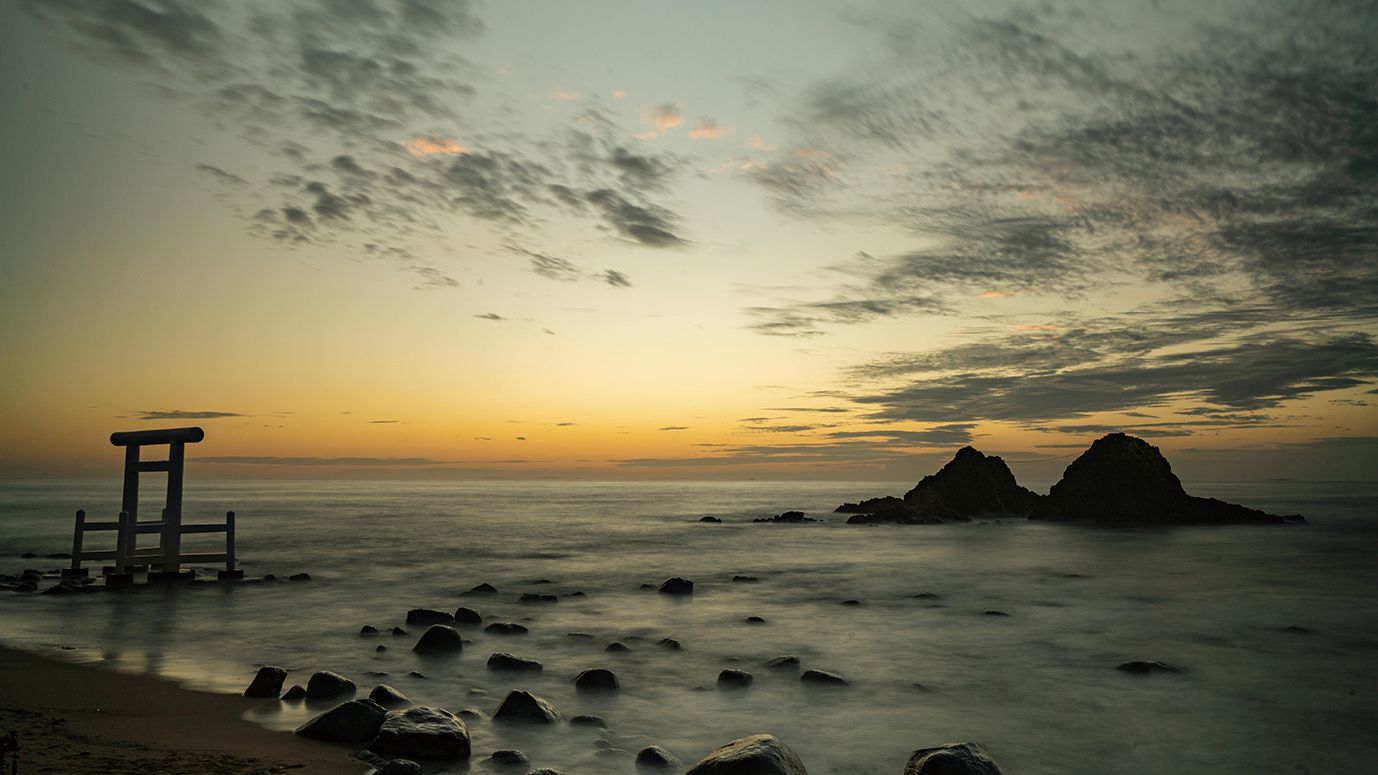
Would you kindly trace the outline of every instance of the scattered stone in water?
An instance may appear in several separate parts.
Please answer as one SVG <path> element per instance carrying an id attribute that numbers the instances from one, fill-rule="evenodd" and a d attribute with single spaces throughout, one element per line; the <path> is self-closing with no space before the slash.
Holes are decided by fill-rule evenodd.
<path id="1" fill-rule="evenodd" d="M 450 626 L 441 624 L 436 624 L 430 626 L 413 647 L 412 652 L 429 655 L 449 653 L 459 653 L 462 649 L 462 638 L 456 629 Z"/>
<path id="2" fill-rule="evenodd" d="M 1165 672 L 1176 673 L 1181 672 L 1179 668 L 1169 664 L 1158 661 L 1130 661 L 1118 665 L 1116 669 L 1125 672 L 1136 674 L 1148 674 L 1158 672 Z"/>
<path id="3" fill-rule="evenodd" d="M 434 707 L 418 706 L 399 712 L 388 714 L 378 731 L 376 737 L 368 746 L 372 751 L 403 756 L 414 759 L 467 759 L 471 752 L 470 736 L 463 720 L 445 709 Z"/>
<path id="4" fill-rule="evenodd" d="M 940 599 L 942 596 L 938 594 L 930 592 L 923 592 L 912 595 L 912 598 L 917 599 Z"/>
<path id="5" fill-rule="evenodd" d="M 655 585 L 648 583 L 644 583 L 640 585 L 640 589 L 656 589 Z"/>
<path id="6" fill-rule="evenodd" d="M 549 584 L 553 582 L 547 578 L 539 578 L 541 579 L 536 579 L 529 582 L 529 583 L 534 584 Z"/>
<path id="7" fill-rule="evenodd" d="M 853 607 L 862 605 L 861 601 L 854 599 L 849 599 L 841 602 L 841 605 L 848 606 L 853 606 Z"/>
<path id="8" fill-rule="evenodd" d="M 420 608 L 408 611 L 406 619 L 406 624 L 418 625 L 449 624 L 454 621 L 454 617 L 446 612 L 436 610 Z"/>
<path id="9" fill-rule="evenodd" d="M 906 765 L 903 775 L 1003 775 L 1003 771 L 990 757 L 983 747 L 976 743 L 966 742 L 916 750 L 911 756 Z"/>
<path id="10" fill-rule="evenodd" d="M 538 768 L 527 771 L 526 775 L 564 775 L 561 771 L 551 768 Z"/>
<path id="11" fill-rule="evenodd" d="M 717 680 L 718 687 L 726 687 L 733 688 L 749 686 L 753 681 L 753 676 L 748 672 L 735 669 L 724 669 L 719 674 Z"/>
<path id="12" fill-rule="evenodd" d="M 663 747 L 655 745 L 650 745 L 640 750 L 636 755 L 635 764 L 639 767 L 653 769 L 667 769 L 678 768 L 681 764 L 680 760 Z"/>
<path id="13" fill-rule="evenodd" d="M 605 747 L 595 752 L 595 756 L 602 758 L 623 758 L 631 755 L 629 751 L 625 749 L 614 747 Z"/>
<path id="14" fill-rule="evenodd" d="M 794 655 L 782 655 L 767 660 L 764 665 L 770 668 L 788 668 L 792 669 L 800 667 L 800 658 Z"/>
<path id="15" fill-rule="evenodd" d="M 737 739 L 711 752 L 687 771 L 686 775 L 740 775 L 748 773 L 752 775 L 807 775 L 805 767 L 797 755 L 775 736 L 767 734 L 759 734 Z"/>
<path id="16" fill-rule="evenodd" d="M 620 686 L 619 680 L 612 671 L 600 667 L 581 671 L 574 680 L 575 687 L 580 690 L 587 690 L 606 691 L 617 690 Z"/>
<path id="17" fill-rule="evenodd" d="M 280 699 L 287 701 L 295 701 L 304 699 L 306 696 L 306 689 L 299 684 L 295 684 L 283 693 Z"/>
<path id="18" fill-rule="evenodd" d="M 294 731 L 296 735 L 312 739 L 346 743 L 367 743 L 375 738 L 387 715 L 387 710 L 371 700 L 357 699 L 343 703 L 308 721 Z"/>
<path id="19" fill-rule="evenodd" d="M 378 629 L 370 625 L 365 625 L 360 628 L 359 634 L 364 636 L 369 635 L 374 635 L 379 633 Z"/>
<path id="20" fill-rule="evenodd" d="M 384 677 L 389 675 L 388 671 L 369 670 L 366 674 L 372 677 Z"/>
<path id="21" fill-rule="evenodd" d="M 926 693 L 931 691 L 931 689 L 925 685 L 921 683 L 917 682 L 910 683 L 910 689 L 918 692 L 922 692 Z"/>
<path id="22" fill-rule="evenodd" d="M 519 624 L 508 622 L 494 622 L 485 627 L 485 632 L 497 635 L 519 635 L 526 634 L 530 631 L 524 626 Z"/>
<path id="23" fill-rule="evenodd" d="M 552 704 L 542 698 L 522 690 L 514 690 L 507 695 L 493 715 L 493 721 L 511 721 L 533 723 L 555 723 L 562 717 Z"/>
<path id="24" fill-rule="evenodd" d="M 370 693 L 369 698 L 384 708 L 395 708 L 411 704 L 411 700 L 398 690 L 385 684 L 379 684 Z"/>
<path id="25" fill-rule="evenodd" d="M 999 617 L 1007 617 L 1011 614 L 998 610 L 987 610 L 982 613 L 986 616 Z"/>
<path id="26" fill-rule="evenodd" d="M 464 607 L 457 608 L 452 617 L 455 623 L 460 624 L 469 624 L 476 625 L 482 623 L 482 617 L 478 612 L 470 608 Z"/>
<path id="27" fill-rule="evenodd" d="M 672 577 L 666 581 L 660 586 L 658 591 L 663 594 L 682 595 L 689 595 L 693 594 L 694 583 L 692 581 L 678 577 Z"/>
<path id="28" fill-rule="evenodd" d="M 699 518 L 698 522 L 705 523 L 722 523 L 721 519 L 715 516 L 710 515 L 706 515 Z"/>
<path id="29" fill-rule="evenodd" d="M 577 715 L 570 719 L 570 725 L 587 726 L 601 728 L 607 728 L 607 723 L 601 716 L 593 715 Z"/>
<path id="30" fill-rule="evenodd" d="M 408 673 L 408 676 L 419 679 L 427 680 L 428 676 L 421 672 L 413 670 Z"/>
<path id="31" fill-rule="evenodd" d="M 664 638 L 657 641 L 656 645 L 672 650 L 682 650 L 682 645 L 676 640 L 672 638 Z"/>
<path id="32" fill-rule="evenodd" d="M 577 632 L 570 632 L 566 634 L 566 637 L 574 639 L 593 639 L 593 635 L 587 633 Z"/>
<path id="33" fill-rule="evenodd" d="M 384 652 L 387 650 L 387 646 L 379 644 L 375 648 L 375 652 L 378 653 Z"/>
<path id="34" fill-rule="evenodd" d="M 766 620 L 759 616 L 747 616 L 744 621 L 750 624 L 765 624 Z"/>
<path id="35" fill-rule="evenodd" d="M 459 711 L 458 715 L 468 721 L 478 721 L 487 719 L 487 715 L 480 710 L 473 708 L 466 708 Z"/>
<path id="36" fill-rule="evenodd" d="M 394 636 L 404 636 L 409 634 L 407 630 L 397 626 L 391 627 L 391 634 Z"/>
<path id="37" fill-rule="evenodd" d="M 495 751 L 490 755 L 490 759 L 495 763 L 503 766 L 515 766 L 528 764 L 530 761 L 529 757 L 520 751 L 513 749 L 500 749 Z"/>
<path id="38" fill-rule="evenodd" d="M 802 511 L 788 511 L 774 517 L 753 519 L 753 523 L 780 523 L 797 524 L 809 522 L 819 522 L 819 520 L 806 517 Z"/>
<path id="39" fill-rule="evenodd" d="M 24 559 L 29 559 L 36 558 L 39 556 L 33 552 L 25 552 L 19 556 Z"/>
<path id="40" fill-rule="evenodd" d="M 498 591 L 493 585 L 486 583 L 481 583 L 462 594 L 494 594 Z"/>
<path id="41" fill-rule="evenodd" d="M 548 594 L 523 593 L 519 599 L 519 602 L 528 603 L 554 603 L 559 601 L 557 595 Z"/>
<path id="42" fill-rule="evenodd" d="M 579 590 L 577 590 L 567 594 L 568 597 L 584 597 L 586 596 L 584 592 Z"/>
<path id="43" fill-rule="evenodd" d="M 846 686 L 850 683 L 839 675 L 826 671 L 810 669 L 803 672 L 800 677 L 801 682 L 819 685 Z"/>
<path id="44" fill-rule="evenodd" d="M 539 661 L 505 652 L 498 652 L 490 655 L 487 661 L 487 668 L 491 670 L 504 671 L 543 671 L 543 666 Z"/>
<path id="45" fill-rule="evenodd" d="M 243 693 L 245 697 L 258 698 L 277 698 L 279 694 L 286 675 L 286 670 L 277 666 L 263 666 L 257 672 L 251 683 Z"/>
<path id="46" fill-rule="evenodd" d="M 755 583 L 759 581 L 759 578 L 754 576 L 740 575 L 734 575 L 732 579 L 733 583 Z"/>
<path id="47" fill-rule="evenodd" d="M 618 641 L 610 643 L 605 647 L 605 652 L 628 652 L 632 650 L 624 643 Z"/>
<path id="48" fill-rule="evenodd" d="M 289 581 L 310 581 L 311 577 L 309 573 L 303 573 L 292 574 L 289 578 Z"/>
<path id="49" fill-rule="evenodd" d="M 420 764 L 408 759 L 396 758 L 387 761 L 376 769 L 375 775 L 422 775 L 422 769 Z"/>
<path id="50" fill-rule="evenodd" d="M 1318 631 L 1314 629 L 1302 626 L 1291 625 L 1280 629 L 1280 632 L 1292 634 L 1316 634 Z"/>
<path id="51" fill-rule="evenodd" d="M 329 671 L 317 671 L 310 676 L 306 689 L 306 696 L 310 699 L 330 699 L 346 694 L 353 694 L 357 687 L 353 681 L 339 674 Z"/>

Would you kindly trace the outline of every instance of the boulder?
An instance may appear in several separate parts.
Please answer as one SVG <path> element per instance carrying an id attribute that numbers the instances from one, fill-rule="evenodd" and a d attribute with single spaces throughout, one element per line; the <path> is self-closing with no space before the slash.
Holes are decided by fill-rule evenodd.
<path id="1" fill-rule="evenodd" d="M 1278 524 L 1306 522 L 1300 515 L 1279 516 L 1210 498 L 1189 496 L 1159 449 L 1138 438 L 1121 433 L 1111 433 L 1097 440 L 1067 467 L 1061 479 L 1029 517 L 1038 520 L 1078 522 L 1105 525 Z"/>
<path id="2" fill-rule="evenodd" d="M 740 575 L 734 575 L 732 579 L 733 583 L 754 583 L 759 581 L 759 578 L 754 576 Z"/>
<path id="3" fill-rule="evenodd" d="M 762 617 L 753 615 L 745 618 L 744 621 L 749 624 L 765 624 L 766 620 Z"/>
<path id="4" fill-rule="evenodd" d="M 453 627 L 446 625 L 436 624 L 430 626 L 413 647 L 413 652 L 426 655 L 457 653 L 462 650 L 462 640 L 458 631 Z"/>
<path id="5" fill-rule="evenodd" d="M 678 641 L 672 638 L 662 638 L 656 642 L 656 645 L 672 650 L 682 650 L 682 644 Z"/>
<path id="6" fill-rule="evenodd" d="M 575 687 L 580 690 L 610 691 L 619 689 L 620 684 L 615 674 L 609 670 L 600 668 L 586 669 L 579 673 L 574 680 Z"/>
<path id="7" fill-rule="evenodd" d="M 694 584 L 692 581 L 678 577 L 672 577 L 666 581 L 659 587 L 658 591 L 663 594 L 680 595 L 689 595 L 693 594 Z"/>
<path id="8" fill-rule="evenodd" d="M 404 636 L 409 634 L 407 630 L 397 626 L 391 627 L 391 634 L 394 636 Z"/>
<path id="9" fill-rule="evenodd" d="M 505 652 L 498 652 L 490 655 L 487 661 L 487 668 L 491 670 L 504 671 L 543 671 L 543 666 L 539 661 Z"/>
<path id="10" fill-rule="evenodd" d="M 636 754 L 635 763 L 637 767 L 651 769 L 669 769 L 678 768 L 681 764 L 680 760 L 663 747 L 655 745 L 650 745 L 642 749 Z"/>
<path id="11" fill-rule="evenodd" d="M 289 581 L 297 582 L 300 581 L 310 581 L 312 578 L 309 573 L 301 572 L 289 576 Z"/>
<path id="12" fill-rule="evenodd" d="M 411 701 L 397 689 L 387 685 L 379 684 L 370 693 L 369 698 L 384 708 L 396 708 L 410 705 Z"/>
<path id="13" fill-rule="evenodd" d="M 558 596 L 550 594 L 527 593 L 523 593 L 517 602 L 526 603 L 554 603 L 558 602 Z"/>
<path id="14" fill-rule="evenodd" d="M 1158 661 L 1130 661 L 1118 665 L 1116 669 L 1128 673 L 1143 675 L 1160 672 L 1175 673 L 1181 672 L 1180 668 Z"/>
<path id="15" fill-rule="evenodd" d="M 561 716 L 554 706 L 544 699 L 525 691 L 514 690 L 506 696 L 493 715 L 493 721 L 507 721 L 545 724 L 558 722 Z"/>
<path id="16" fill-rule="evenodd" d="M 354 682 L 343 676 L 330 671 L 317 671 L 310 676 L 306 689 L 306 699 L 331 699 L 346 694 L 353 694 L 357 688 Z"/>
<path id="17" fill-rule="evenodd" d="M 698 521 L 702 523 L 720 523 L 723 521 L 715 516 L 708 515 L 701 517 Z"/>
<path id="18" fill-rule="evenodd" d="M 295 701 L 305 699 L 306 695 L 306 689 L 299 684 L 295 684 L 285 691 L 279 699 L 286 701 Z"/>
<path id="19" fill-rule="evenodd" d="M 244 692 L 244 697 L 261 698 L 277 698 L 281 690 L 287 671 L 279 666 L 263 666 L 257 672 L 251 683 Z"/>
<path id="20" fill-rule="evenodd" d="M 815 519 L 806 517 L 802 511 L 788 511 L 774 517 L 753 519 L 753 523 L 774 523 L 797 524 L 820 521 Z"/>
<path id="21" fill-rule="evenodd" d="M 490 759 L 494 764 L 502 766 L 523 766 L 530 763 L 529 757 L 519 750 L 511 749 L 499 749 L 492 752 Z"/>
<path id="22" fill-rule="evenodd" d="M 409 609 L 406 619 L 407 624 L 422 626 L 437 624 L 450 624 L 454 622 L 454 617 L 447 613 L 435 609 Z"/>
<path id="23" fill-rule="evenodd" d="M 486 583 L 480 583 L 463 594 L 469 595 L 488 594 L 495 594 L 498 590 L 490 584 Z"/>
<path id="24" fill-rule="evenodd" d="M 470 608 L 464 607 L 458 607 L 453 615 L 454 622 L 458 624 L 468 624 L 477 625 L 482 623 L 482 617 L 478 612 Z"/>
<path id="25" fill-rule="evenodd" d="M 526 634 L 530 631 L 524 626 L 516 623 L 506 622 L 494 622 L 485 627 L 483 631 L 497 635 L 519 635 Z"/>
<path id="26" fill-rule="evenodd" d="M 467 759 L 471 752 L 469 733 L 463 720 L 447 710 L 435 707 L 420 706 L 388 714 L 368 748 L 374 752 L 403 756 L 410 759 Z"/>
<path id="27" fill-rule="evenodd" d="M 915 750 L 906 764 L 904 775 L 1003 775 L 1002 771 L 979 744 L 968 742 Z"/>
<path id="28" fill-rule="evenodd" d="M 374 775 L 422 775 L 422 769 L 419 763 L 406 759 L 400 758 L 396 758 L 387 761 L 376 768 Z"/>
<path id="29" fill-rule="evenodd" d="M 631 651 L 630 647 L 621 642 L 611 642 L 605 648 L 605 652 L 627 652 Z"/>
<path id="30" fill-rule="evenodd" d="M 295 731 L 296 735 L 312 739 L 348 743 L 366 743 L 375 738 L 388 712 L 374 701 L 367 699 L 357 699 L 340 704 L 299 726 Z"/>
<path id="31" fill-rule="evenodd" d="M 817 685 L 840 686 L 844 686 L 850 684 L 847 680 L 836 674 L 826 671 L 814 669 L 810 669 L 803 672 L 800 676 L 801 682 Z"/>
<path id="32" fill-rule="evenodd" d="M 685 775 L 807 775 L 804 765 L 797 755 L 773 735 L 761 734 L 737 739 L 713 751 L 691 767 Z"/>
<path id="33" fill-rule="evenodd" d="M 594 715 L 576 715 L 570 719 L 569 724 L 579 726 L 587 726 L 601 728 L 607 728 L 607 721 L 600 716 Z"/>
<path id="34" fill-rule="evenodd" d="M 371 625 L 363 625 L 360 629 L 359 634 L 362 636 L 369 636 L 379 634 L 379 630 Z"/>
<path id="35" fill-rule="evenodd" d="M 735 669 L 723 669 L 716 680 L 719 687 L 736 688 L 749 686 L 753 681 L 753 676 L 748 672 Z"/>

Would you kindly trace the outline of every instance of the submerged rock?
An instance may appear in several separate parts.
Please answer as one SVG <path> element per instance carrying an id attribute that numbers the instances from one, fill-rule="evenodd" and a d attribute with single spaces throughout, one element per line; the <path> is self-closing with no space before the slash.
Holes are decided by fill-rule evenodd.
<path id="1" fill-rule="evenodd" d="M 367 699 L 357 699 L 343 703 L 308 721 L 293 731 L 296 735 L 312 739 L 348 743 L 364 743 L 373 740 L 387 715 L 387 711 L 374 701 Z"/>
<path id="2" fill-rule="evenodd" d="M 388 714 L 368 748 L 373 751 L 402 756 L 412 759 L 467 759 L 471 752 L 470 736 L 463 720 L 447 710 L 435 707 L 420 706 Z"/>
<path id="3" fill-rule="evenodd" d="M 773 517 L 752 519 L 753 523 L 776 523 L 797 524 L 813 522 L 819 522 L 819 520 L 807 517 L 800 511 L 788 511 Z"/>
<path id="4" fill-rule="evenodd" d="M 419 654 L 432 655 L 461 652 L 463 646 L 461 637 L 458 631 L 453 627 L 441 624 L 436 624 L 430 626 L 413 647 L 412 651 Z"/>
<path id="5" fill-rule="evenodd" d="M 519 766 L 531 763 L 529 757 L 521 751 L 513 749 L 499 749 L 492 752 L 489 759 L 497 765 L 506 766 Z"/>
<path id="6" fill-rule="evenodd" d="M 849 685 L 848 681 L 839 675 L 826 671 L 814 669 L 810 669 L 803 672 L 800 676 L 800 681 L 806 683 L 818 685 L 823 685 L 842 686 Z"/>
<path id="7" fill-rule="evenodd" d="M 800 667 L 800 658 L 794 655 L 782 655 L 767 660 L 764 665 L 770 668 L 783 668 L 794 669 Z"/>
<path id="8" fill-rule="evenodd" d="M 280 692 L 287 673 L 286 669 L 276 666 L 263 666 L 257 672 L 251 683 L 243 693 L 245 697 L 260 698 L 277 698 Z"/>
<path id="9" fill-rule="evenodd" d="M 598 668 L 581 671 L 574 680 L 575 687 L 580 690 L 610 691 L 620 689 L 620 683 L 615 674 L 610 670 Z"/>
<path id="10" fill-rule="evenodd" d="M 732 579 L 733 583 L 755 583 L 759 581 L 759 578 L 754 576 L 740 575 L 734 575 Z"/>
<path id="11" fill-rule="evenodd" d="M 599 728 L 607 728 L 607 721 L 600 716 L 584 714 L 585 715 L 577 715 L 571 718 L 569 724 L 579 726 L 587 726 Z"/>
<path id="12" fill-rule="evenodd" d="M 1052 487 L 1048 496 L 1029 517 L 1036 520 L 1081 522 L 1106 525 L 1272 524 L 1305 523 L 1299 515 L 1283 517 L 1210 498 L 1189 496 L 1159 449 L 1138 438 L 1121 433 L 1111 433 L 1099 439 L 1067 467 L 1060 481 Z"/>
<path id="13" fill-rule="evenodd" d="M 724 669 L 719 674 L 717 680 L 718 687 L 737 688 L 749 686 L 753 681 L 753 676 L 748 672 L 736 669 Z"/>
<path id="14" fill-rule="evenodd" d="M 468 595 L 489 594 L 495 594 L 498 590 L 493 586 L 485 582 L 477 585 L 464 593 L 462 593 Z"/>
<path id="15" fill-rule="evenodd" d="M 702 523 L 720 523 L 723 521 L 715 516 L 708 515 L 701 517 L 698 521 Z"/>
<path id="16" fill-rule="evenodd" d="M 353 694 L 357 688 L 353 681 L 339 674 L 329 671 L 317 671 L 310 676 L 306 689 L 306 698 L 311 699 L 331 699 L 344 694 Z"/>
<path id="17" fill-rule="evenodd" d="M 559 721 L 561 716 L 554 706 L 546 700 L 528 692 L 515 689 L 506 696 L 493 715 L 493 721 L 510 721 L 547 724 Z"/>
<path id="18" fill-rule="evenodd" d="M 1177 673 L 1182 671 L 1178 668 L 1169 664 L 1157 661 L 1138 661 L 1136 660 L 1123 663 L 1117 666 L 1117 670 L 1134 674 L 1147 674 L 1159 672 Z"/>
<path id="19" fill-rule="evenodd" d="M 537 672 L 543 670 L 543 666 L 539 661 L 505 652 L 498 652 L 490 655 L 486 663 L 488 669 L 502 671 L 532 671 Z"/>
<path id="20" fill-rule="evenodd" d="M 363 625 L 360 629 L 359 634 L 362 636 L 367 636 L 379 634 L 379 630 L 371 625 Z"/>
<path id="21" fill-rule="evenodd" d="M 766 620 L 762 617 L 753 615 L 754 616 L 749 616 L 744 619 L 745 623 L 752 624 L 765 624 Z"/>
<path id="22" fill-rule="evenodd" d="M 612 642 L 607 645 L 604 650 L 607 652 L 627 652 L 631 651 L 630 647 L 621 642 Z"/>
<path id="23" fill-rule="evenodd" d="M 485 627 L 483 631 L 497 635 L 519 635 L 526 634 L 530 631 L 524 626 L 516 623 L 506 622 L 494 622 Z"/>
<path id="24" fill-rule="evenodd" d="M 663 594 L 680 595 L 689 595 L 693 594 L 694 586 L 694 582 L 678 577 L 672 577 L 666 581 L 660 586 L 658 591 Z"/>
<path id="25" fill-rule="evenodd" d="M 686 775 L 807 775 L 804 765 L 797 755 L 774 735 L 758 734 L 735 740 L 711 752 L 688 770 Z"/>
<path id="26" fill-rule="evenodd" d="M 454 622 L 454 617 L 447 613 L 441 611 L 430 609 L 413 609 L 408 611 L 406 618 L 406 624 L 417 625 L 450 624 Z"/>
<path id="27" fill-rule="evenodd" d="M 671 769 L 679 767 L 681 763 L 679 759 L 663 747 L 656 745 L 651 745 L 643 748 L 636 754 L 635 763 L 637 767 L 652 769 Z"/>
<path id="28" fill-rule="evenodd" d="M 656 642 L 656 645 L 665 648 L 672 650 L 682 650 L 682 644 L 678 641 L 672 638 L 662 638 Z"/>
<path id="29" fill-rule="evenodd" d="M 1003 775 L 1002 771 L 980 744 L 968 742 L 915 750 L 906 764 L 904 775 Z"/>
<path id="30" fill-rule="evenodd" d="M 550 594 L 524 593 L 519 597 L 519 602 L 526 603 L 554 603 L 558 602 L 558 596 Z"/>

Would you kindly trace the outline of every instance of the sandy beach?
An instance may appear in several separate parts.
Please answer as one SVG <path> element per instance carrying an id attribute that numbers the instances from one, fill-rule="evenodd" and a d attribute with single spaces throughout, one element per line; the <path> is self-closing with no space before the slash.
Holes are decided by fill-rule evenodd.
<path id="1" fill-rule="evenodd" d="M 15 732 L 20 748 L 20 773 L 102 773 L 109 775 L 160 773 L 256 773 L 289 771 L 306 775 L 359 775 L 367 766 L 349 758 L 349 749 L 301 739 L 288 733 L 271 731 L 242 718 L 244 712 L 261 700 L 189 690 L 160 679 L 124 674 L 0 646 L 0 735 Z"/>

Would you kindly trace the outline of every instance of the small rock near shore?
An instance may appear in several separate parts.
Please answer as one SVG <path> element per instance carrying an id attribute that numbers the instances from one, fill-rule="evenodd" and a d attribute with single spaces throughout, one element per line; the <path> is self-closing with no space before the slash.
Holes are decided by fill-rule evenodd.
<path id="1" fill-rule="evenodd" d="M 826 671 L 814 669 L 810 669 L 803 672 L 800 676 L 801 682 L 819 685 L 823 685 L 844 686 L 850 684 L 847 680 L 836 674 Z"/>
<path id="2" fill-rule="evenodd" d="M 411 701 L 400 691 L 388 685 L 380 684 L 370 692 L 369 698 L 384 708 L 395 708 L 410 705 Z"/>
<path id="3" fill-rule="evenodd" d="M 617 690 L 620 686 L 619 680 L 612 671 L 600 668 L 595 668 L 581 671 L 574 680 L 575 687 L 580 690 L 608 691 Z"/>
<path id="4" fill-rule="evenodd" d="M 805 767 L 797 755 L 774 735 L 758 734 L 738 739 L 724 745 L 710 753 L 690 768 L 685 775 L 807 775 Z"/>
<path id="5" fill-rule="evenodd" d="M 659 587 L 658 591 L 663 594 L 682 595 L 693 595 L 694 585 L 692 581 L 678 577 L 672 577 L 666 581 Z"/>
<path id="6" fill-rule="evenodd" d="M 454 622 L 454 617 L 447 613 L 437 610 L 420 608 L 409 610 L 406 617 L 406 624 L 417 625 L 448 624 Z"/>
<path id="7" fill-rule="evenodd" d="M 481 583 L 462 594 L 494 594 L 498 591 L 493 585 L 486 583 Z"/>
<path id="8" fill-rule="evenodd" d="M 529 764 L 530 760 L 528 756 L 519 750 L 511 749 L 499 749 L 492 752 L 490 756 L 490 760 L 499 765 L 506 766 L 516 766 Z"/>
<path id="9" fill-rule="evenodd" d="M 470 736 L 463 720 L 447 710 L 436 707 L 418 706 L 399 712 L 388 714 L 368 748 L 374 752 L 398 755 L 413 759 L 467 759 L 471 752 Z"/>
<path id="10" fill-rule="evenodd" d="M 543 670 L 543 666 L 539 661 L 505 652 L 498 652 L 490 655 L 487 664 L 487 669 L 501 671 L 527 671 L 538 672 Z"/>
<path id="11" fill-rule="evenodd" d="M 526 634 L 530 631 L 524 626 L 516 623 L 506 622 L 494 622 L 485 627 L 483 631 L 497 635 L 519 635 Z"/>
<path id="12" fill-rule="evenodd" d="M 911 756 L 906 765 L 903 775 L 1003 775 L 1003 771 L 990 757 L 983 747 L 976 743 L 966 742 L 916 750 Z"/>
<path id="13" fill-rule="evenodd" d="M 680 760 L 663 747 L 655 745 L 650 745 L 642 749 L 636 754 L 635 763 L 637 767 L 651 769 L 672 769 L 680 766 Z"/>
<path id="14" fill-rule="evenodd" d="M 277 666 L 263 666 L 257 672 L 251 683 L 244 692 L 244 697 L 261 698 L 278 698 L 281 689 L 286 676 L 286 670 Z"/>
<path id="15" fill-rule="evenodd" d="M 546 700 L 528 692 L 515 689 L 506 696 L 493 715 L 493 721 L 510 721 L 547 724 L 558 722 L 561 716 L 554 706 Z"/>
<path id="16" fill-rule="evenodd" d="M 295 684 L 285 691 L 279 699 L 286 701 L 295 701 L 304 699 L 306 696 L 306 689 L 299 684 Z"/>
<path id="17" fill-rule="evenodd" d="M 462 640 L 457 630 L 451 626 L 440 624 L 430 626 L 413 647 L 412 651 L 419 654 L 430 655 L 462 652 Z"/>
<path id="18" fill-rule="evenodd" d="M 458 624 L 468 624 L 477 625 L 482 623 L 482 617 L 478 612 L 470 608 L 464 607 L 458 607 L 453 615 L 453 620 Z"/>
<path id="19" fill-rule="evenodd" d="M 346 694 L 353 694 L 357 688 L 353 681 L 339 674 L 329 671 L 317 671 L 310 676 L 306 689 L 306 698 L 311 699 L 330 699 Z"/>
<path id="20" fill-rule="evenodd" d="M 1130 661 L 1118 665 L 1116 669 L 1127 673 L 1144 675 L 1159 672 L 1176 673 L 1181 672 L 1180 668 L 1158 661 Z"/>
<path id="21" fill-rule="evenodd" d="M 387 710 L 370 699 L 357 699 L 343 703 L 308 721 L 295 730 L 296 735 L 312 739 L 346 743 L 366 743 L 375 738 L 387 715 Z"/>
<path id="22" fill-rule="evenodd" d="M 422 769 L 419 763 L 407 759 L 397 758 L 388 760 L 376 769 L 375 775 L 422 775 Z"/>
<path id="23" fill-rule="evenodd" d="M 737 688 L 749 686 L 753 681 L 753 676 L 748 672 L 735 669 L 724 669 L 719 674 L 717 680 L 719 687 Z"/>

